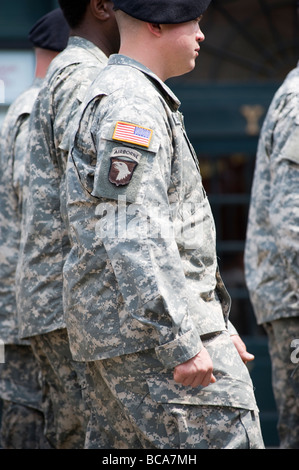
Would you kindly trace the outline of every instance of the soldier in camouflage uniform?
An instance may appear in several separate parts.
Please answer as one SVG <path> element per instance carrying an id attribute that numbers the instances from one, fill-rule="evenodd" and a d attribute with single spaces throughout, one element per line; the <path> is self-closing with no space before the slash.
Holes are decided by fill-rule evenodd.
<path id="1" fill-rule="evenodd" d="M 0 272 L 1 284 L 0 307 L 0 338 L 5 344 L 5 362 L 0 367 L 0 395 L 3 400 L 0 446 L 6 449 L 28 449 L 49 448 L 50 445 L 44 435 L 44 417 L 42 411 L 42 391 L 40 385 L 40 369 L 28 341 L 19 339 L 15 292 L 15 274 L 18 258 L 21 228 L 25 151 L 28 138 L 28 123 L 30 114 L 47 69 L 51 61 L 67 44 L 69 28 L 60 10 L 56 9 L 43 17 L 36 23 L 30 32 L 29 39 L 35 48 L 36 62 L 35 79 L 31 87 L 20 95 L 10 107 L 3 123 L 1 130 L 0 153 L 1 165 L 0 204 Z"/>
<path id="2" fill-rule="evenodd" d="M 278 427 L 281 448 L 299 448 L 299 382 L 298 353 L 292 349 L 293 345 L 298 348 L 299 342 L 299 265 L 298 261 L 299 247 L 298 243 L 299 205 L 296 200 L 299 193 L 299 65 L 289 73 L 284 82 L 275 94 L 264 122 L 259 141 L 249 214 L 245 252 L 245 276 L 258 324 L 264 325 L 268 338 L 269 349 L 272 365 L 272 383 L 279 416 Z"/>
<path id="3" fill-rule="evenodd" d="M 102 440 L 90 433 L 86 446 L 112 448 L 124 447 L 159 448 L 263 448 L 258 412 L 249 373 L 231 339 L 229 322 L 230 298 L 220 277 L 215 247 L 215 227 L 207 196 L 203 187 L 196 155 L 186 135 L 178 99 L 164 83 L 167 78 L 193 70 L 203 36 L 198 23 L 211 0 L 191 0 L 186 7 L 186 0 L 164 0 L 145 2 L 138 0 L 114 0 L 121 37 L 120 53 L 109 58 L 108 65 L 99 75 L 88 92 L 73 124 L 67 175 L 68 220 L 72 248 L 64 267 L 65 283 L 65 312 L 72 354 L 77 361 L 87 361 L 87 378 L 94 392 L 92 398 L 93 412 L 97 417 Z M 119 411 L 125 416 L 121 430 Z"/>
<path id="4" fill-rule="evenodd" d="M 47 421 L 49 439 L 55 448 L 80 448 L 84 446 L 87 419 L 90 413 L 86 405 L 88 398 L 82 396 L 86 387 L 84 371 L 85 365 L 73 361 L 70 353 L 67 332 L 64 323 L 62 289 L 62 269 L 64 258 L 70 247 L 62 216 L 65 212 L 61 204 L 64 199 L 64 171 L 68 154 L 62 150 L 63 142 L 67 142 L 68 136 L 65 131 L 92 79 L 105 65 L 109 54 L 118 50 L 119 44 L 119 37 L 111 2 L 94 0 L 61 0 L 60 5 L 71 28 L 70 39 L 66 50 L 52 63 L 31 115 L 30 126 L 29 157 L 26 168 L 26 185 L 28 189 L 27 202 L 24 213 L 23 236 L 17 275 L 18 283 L 17 297 L 20 314 L 20 334 L 22 338 L 29 338 L 34 351 L 39 358 L 50 401 L 52 407 L 44 410 Z"/>

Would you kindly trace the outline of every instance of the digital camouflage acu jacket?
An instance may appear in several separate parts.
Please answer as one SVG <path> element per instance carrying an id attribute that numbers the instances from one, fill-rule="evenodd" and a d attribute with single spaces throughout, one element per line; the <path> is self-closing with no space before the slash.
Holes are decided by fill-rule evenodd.
<path id="1" fill-rule="evenodd" d="M 49 332 L 65 326 L 63 314 L 63 287 L 62 270 L 65 257 L 69 250 L 69 241 L 64 219 L 65 209 L 65 169 L 67 158 L 67 152 L 61 148 L 61 143 L 68 140 L 67 128 L 93 79 L 107 62 L 107 58 L 101 50 L 88 40 L 78 37 L 70 37 L 67 48 L 52 61 L 43 85 L 35 104 L 30 121 L 30 135 L 28 157 L 26 164 L 26 191 L 28 187 L 27 203 L 25 207 L 20 256 L 17 272 L 17 298 L 20 315 L 20 336 L 25 337 Z"/>
<path id="2" fill-rule="evenodd" d="M 298 235 L 299 219 L 299 67 L 291 71 L 284 82 L 276 93 L 273 99 L 264 122 L 259 141 L 249 215 L 245 254 L 245 271 L 247 284 L 258 323 L 262 323 L 285 317 L 299 316 L 299 239 Z"/>
<path id="3" fill-rule="evenodd" d="M 178 100 L 168 87 L 142 65 L 121 55 L 110 56 L 107 67 L 99 75 L 89 91 L 75 121 L 67 174 L 67 206 L 72 248 L 65 265 L 65 282 L 66 319 L 72 353 L 76 360 L 95 360 L 155 348 L 159 359 L 169 368 L 194 356 L 202 348 L 201 335 L 226 329 L 231 300 L 219 275 L 215 245 L 215 226 L 209 203 L 203 185 L 195 153 L 186 135 Z"/>
<path id="4" fill-rule="evenodd" d="M 19 344 L 18 323 L 16 301 L 16 294 L 15 277 L 19 254 L 19 247 L 20 243 L 23 197 L 24 170 L 26 154 L 26 147 L 28 140 L 28 121 L 36 98 L 42 83 L 41 79 L 36 78 L 31 87 L 21 94 L 10 107 L 1 126 L 0 149 L 1 172 L 0 177 L 0 293 L 0 340 L 8 344 Z"/>

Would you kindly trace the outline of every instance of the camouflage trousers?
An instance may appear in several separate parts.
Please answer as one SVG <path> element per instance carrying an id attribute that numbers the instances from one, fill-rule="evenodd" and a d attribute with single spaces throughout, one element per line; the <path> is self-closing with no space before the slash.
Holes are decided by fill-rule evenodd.
<path id="1" fill-rule="evenodd" d="M 85 378 L 85 364 L 73 361 L 69 347 L 68 335 L 66 329 L 61 329 L 46 334 L 34 336 L 30 338 L 32 349 L 40 365 L 42 373 L 43 412 L 44 412 L 46 428 L 46 435 L 49 441 L 55 449 L 79 449 L 84 447 L 86 429 L 86 425 L 89 418 L 89 410 L 87 406 L 88 400 Z"/>
<path id="2" fill-rule="evenodd" d="M 24 345 L 5 345 L 5 363 L 0 365 L 0 396 L 3 401 L 1 415 L 1 426 L 0 447 L 3 449 L 48 449 L 52 447 L 47 440 L 44 433 L 44 428 L 45 424 L 42 409 L 42 396 L 40 382 L 40 369 L 30 346 Z"/>
<path id="3" fill-rule="evenodd" d="M 278 412 L 278 430 L 280 442 L 280 447 L 284 449 L 299 449 L 299 373 L 298 354 L 294 354 L 294 358 L 292 361 L 292 350 L 291 345 L 294 340 L 297 340 L 297 349 L 299 345 L 299 317 L 296 318 L 283 318 L 264 325 L 267 334 L 272 367 L 272 386 Z"/>
<path id="4" fill-rule="evenodd" d="M 88 363 L 86 373 L 92 406 L 90 421 L 87 428 L 86 448 L 126 449 L 235 449 L 264 448 L 257 409 L 243 409 L 239 407 L 218 405 L 216 396 L 215 405 L 198 404 L 197 391 L 189 392 L 181 389 L 180 397 L 175 396 L 173 382 L 165 380 L 159 369 L 159 363 L 153 350 Z"/>

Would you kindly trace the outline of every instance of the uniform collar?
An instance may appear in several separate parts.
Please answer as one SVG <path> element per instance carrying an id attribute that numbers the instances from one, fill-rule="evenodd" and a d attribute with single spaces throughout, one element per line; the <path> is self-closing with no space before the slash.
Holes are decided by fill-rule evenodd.
<path id="1" fill-rule="evenodd" d="M 172 108 L 177 111 L 181 104 L 179 100 L 169 87 L 155 74 L 148 68 L 139 62 L 135 60 L 124 55 L 118 54 L 114 54 L 110 56 L 108 61 L 108 65 L 122 65 L 129 66 L 136 69 L 140 71 L 144 74 L 148 76 L 148 78 L 152 81 L 162 94 L 167 102 L 170 106 Z"/>
<path id="2" fill-rule="evenodd" d="M 96 57 L 97 59 L 102 60 L 104 59 L 107 60 L 107 57 L 103 51 L 92 42 L 82 37 L 78 36 L 70 36 L 68 42 L 68 47 L 79 47 L 86 50 L 88 52 Z"/>
<path id="3" fill-rule="evenodd" d="M 40 87 L 42 84 L 44 80 L 44 78 L 40 77 L 34 77 L 34 79 L 32 85 L 35 87 Z"/>

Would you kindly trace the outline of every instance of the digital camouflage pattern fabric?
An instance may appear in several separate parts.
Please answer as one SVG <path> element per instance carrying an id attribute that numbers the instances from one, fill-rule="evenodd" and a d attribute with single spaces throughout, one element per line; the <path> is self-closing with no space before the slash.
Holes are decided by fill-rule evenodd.
<path id="1" fill-rule="evenodd" d="M 290 354 L 294 350 L 290 348 L 295 338 L 296 344 L 299 344 L 298 338 L 299 324 L 299 320 L 297 316 L 292 318 L 283 318 L 264 325 L 268 336 L 269 348 L 272 366 L 272 382 L 273 390 L 278 412 L 278 427 L 280 447 L 284 449 L 299 449 L 299 369 L 298 352 L 295 351 L 295 360 L 292 361 Z"/>
<path id="2" fill-rule="evenodd" d="M 165 365 L 171 367 L 195 355 L 201 347 L 200 335 L 227 329 L 230 300 L 219 273 L 215 248 L 215 228 L 212 213 L 202 184 L 196 156 L 185 133 L 177 99 L 160 81 L 151 86 L 152 74 L 121 57 L 113 56 L 104 74 L 100 75 L 85 100 L 71 155 L 68 177 L 68 215 L 73 248 L 65 266 L 67 322 L 74 357 L 78 360 L 92 360 L 130 353 L 154 347 Z M 152 138 L 139 146 L 135 133 L 126 135 L 126 143 L 112 139 L 118 122 L 132 123 L 140 134 L 142 128 L 147 133 L 152 130 Z M 116 155 L 127 179 L 126 185 L 117 185 L 110 181 L 113 174 L 113 160 Z M 138 164 L 133 173 L 127 167 L 132 162 Z"/>
<path id="3" fill-rule="evenodd" d="M 71 356 L 67 339 L 67 333 L 65 328 L 42 335 L 37 335 L 31 338 L 31 345 L 34 352 L 39 359 L 40 368 L 42 373 L 41 382 L 43 397 L 43 409 L 45 420 L 45 434 L 48 440 L 55 449 L 80 449 L 84 447 L 87 422 L 89 418 L 89 411 L 86 404 L 88 399 L 85 377 L 85 364 L 75 364 Z"/>
<path id="4" fill-rule="evenodd" d="M 299 194 L 298 180 L 299 176 L 299 155 L 298 151 L 299 133 L 299 70 L 297 66 L 289 75 L 274 97 L 263 125 L 259 142 L 251 198 L 245 252 L 245 271 L 247 284 L 256 315 L 259 324 L 282 318 L 298 316 L 299 308 L 298 286 L 299 272 L 298 254 L 299 250 L 298 238 L 299 208 L 297 201 Z"/>
<path id="5" fill-rule="evenodd" d="M 157 432 L 157 406 L 168 406 L 170 414 L 180 407 L 185 410 L 190 406 L 209 406 L 234 407 L 257 411 L 251 380 L 248 372 L 230 338 L 231 326 L 229 322 L 230 298 L 221 279 L 217 263 L 214 220 L 202 182 L 196 155 L 185 131 L 177 97 L 149 70 L 137 62 L 122 55 L 114 55 L 92 85 L 72 125 L 72 135 L 67 173 L 67 211 L 72 248 L 64 265 L 66 320 L 72 354 L 76 360 L 87 361 L 95 391 L 103 390 L 104 399 L 98 392 L 96 409 L 103 428 L 115 425 L 115 417 L 107 415 L 101 403 L 111 396 L 111 409 L 114 398 L 122 411 L 135 425 L 137 437 L 153 444 L 155 435 L 160 435 L 160 447 L 167 446 L 163 439 L 168 427 L 160 426 Z M 177 384 L 173 379 L 173 367 L 198 354 L 203 345 L 208 348 L 214 364 L 217 381 L 206 388 L 190 389 Z M 255 424 L 258 437 L 255 445 L 263 447 L 258 420 Z M 140 429 L 152 437 L 140 437 Z"/>
<path id="6" fill-rule="evenodd" d="M 80 448 L 84 446 L 86 423 L 88 412 L 82 393 L 80 376 L 84 375 L 85 364 L 73 361 L 70 353 L 67 332 L 65 327 L 63 305 L 63 282 L 62 273 L 64 260 L 69 248 L 69 240 L 64 219 L 65 211 L 65 171 L 67 152 L 63 145 L 68 142 L 67 125 L 72 119 L 90 83 L 95 75 L 107 62 L 106 55 L 91 42 L 79 37 L 71 37 L 67 48 L 52 61 L 43 85 L 33 108 L 30 121 L 30 135 L 25 174 L 26 200 L 23 219 L 21 248 L 17 272 L 17 302 L 20 315 L 20 337 L 30 338 L 32 346 L 37 353 L 43 374 L 44 394 L 47 398 L 44 407 L 44 411 L 47 422 L 47 434 L 55 448 Z M 49 413 L 48 401 L 52 408 Z"/>
<path id="7" fill-rule="evenodd" d="M 263 325 L 267 333 L 272 367 L 272 384 L 278 412 L 278 429 L 281 448 L 299 448 L 298 362 L 291 360 L 291 344 L 299 339 L 299 303 L 298 290 L 299 268 L 298 257 L 299 249 L 298 238 L 299 206 L 298 202 L 299 194 L 298 184 L 299 178 L 299 66 L 288 74 L 288 75 L 274 96 L 263 125 L 260 136 L 253 182 L 245 250 L 245 270 L 246 280 L 255 314 L 259 324 Z"/>
<path id="8" fill-rule="evenodd" d="M 44 417 L 42 411 L 42 394 L 40 384 L 40 369 L 28 341 L 19 338 L 15 277 L 18 260 L 21 230 L 24 182 L 24 171 L 26 152 L 26 147 L 28 140 L 28 122 L 33 105 L 42 84 L 42 80 L 36 78 L 31 87 L 21 94 L 9 108 L 1 127 L 0 148 L 1 171 L 0 178 L 0 278 L 1 282 L 0 301 L 0 339 L 5 345 L 5 362 L 0 365 L 0 396 L 3 401 L 0 443 L 2 448 L 8 449 L 51 448 L 44 434 Z"/>
<path id="9" fill-rule="evenodd" d="M 0 339 L 7 344 L 20 344 L 18 325 L 15 278 L 19 255 L 24 185 L 24 173 L 26 153 L 26 147 L 28 140 L 28 122 L 33 105 L 42 84 L 41 79 L 35 79 L 33 85 L 15 100 L 9 109 L 1 127 L 0 148 L 1 169 L 0 200 L 0 274 L 1 284 L 0 307 Z"/>
<path id="10" fill-rule="evenodd" d="M 62 272 L 64 260 L 69 248 L 69 240 L 63 217 L 65 213 L 65 170 L 67 153 L 64 148 L 68 141 L 67 125 L 72 119 L 90 83 L 107 61 L 105 54 L 91 42 L 79 37 L 71 37 L 67 48 L 52 61 L 45 80 L 45 88 L 41 90 L 32 112 L 31 118 L 28 160 L 26 164 L 26 188 L 30 188 L 25 206 L 21 248 L 17 274 L 17 301 L 21 312 L 20 325 L 20 336 L 24 338 L 37 334 L 42 334 L 64 327 L 62 292 Z"/>
<path id="11" fill-rule="evenodd" d="M 164 368 L 153 349 L 100 361 L 94 361 L 87 364 L 87 380 L 93 392 L 92 401 L 97 410 L 92 414 L 98 418 L 88 428 L 86 443 L 87 448 L 95 448 L 100 443 L 106 448 L 232 448 L 239 445 L 249 448 L 264 448 L 260 429 L 258 411 L 255 404 L 246 368 L 243 364 L 236 368 L 239 360 L 237 351 L 225 332 L 204 340 L 204 344 L 213 358 L 217 382 L 205 388 L 198 388 L 185 387 L 175 382 L 171 370 Z M 240 434 L 243 410 L 250 411 Z M 246 428 L 247 436 L 243 433 Z M 235 430 L 239 435 L 234 436 Z"/>
<path id="12" fill-rule="evenodd" d="M 5 363 L 0 365 L 0 396 L 3 401 L 3 406 L 1 412 L 0 448 L 7 449 L 48 449 L 53 448 L 47 438 L 45 428 L 45 421 L 42 407 L 43 397 L 41 386 L 41 375 L 39 365 L 32 351 L 31 346 L 17 344 L 15 345 L 6 345 L 5 350 Z"/>

